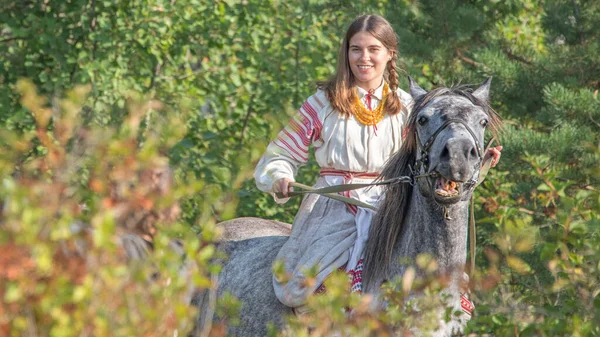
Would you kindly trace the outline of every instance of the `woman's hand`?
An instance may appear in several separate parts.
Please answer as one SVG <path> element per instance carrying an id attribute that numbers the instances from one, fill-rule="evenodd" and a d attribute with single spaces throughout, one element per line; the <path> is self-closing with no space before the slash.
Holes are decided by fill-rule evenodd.
<path id="1" fill-rule="evenodd" d="M 281 193 L 285 198 L 289 197 L 288 192 L 293 192 L 294 190 L 292 186 L 290 184 L 291 180 L 287 178 L 281 178 L 274 182 L 273 187 L 273 192 L 277 193 Z"/>
<path id="2" fill-rule="evenodd" d="M 485 162 L 488 158 L 492 157 L 491 167 L 495 167 L 498 163 L 500 159 L 501 155 L 501 152 L 503 148 L 502 146 L 496 146 L 496 147 L 488 149 L 487 153 L 484 156 L 483 162 L 484 161 Z"/>

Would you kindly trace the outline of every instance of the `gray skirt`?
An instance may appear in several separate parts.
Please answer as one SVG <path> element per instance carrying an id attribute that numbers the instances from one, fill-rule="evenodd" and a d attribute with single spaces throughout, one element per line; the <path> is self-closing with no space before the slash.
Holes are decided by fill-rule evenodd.
<path id="1" fill-rule="evenodd" d="M 276 259 L 283 262 L 285 277 L 272 277 L 276 296 L 284 304 L 291 307 L 298 307 L 306 304 L 307 297 L 315 291 L 331 273 L 345 265 L 348 261 L 357 236 L 357 232 L 354 215 L 347 208 L 345 203 L 315 194 L 308 194 L 304 199 L 294 220 L 290 237 L 280 250 Z M 328 186 L 322 176 L 313 187 L 319 188 Z M 314 282 L 307 282 L 307 275 L 314 276 Z"/>

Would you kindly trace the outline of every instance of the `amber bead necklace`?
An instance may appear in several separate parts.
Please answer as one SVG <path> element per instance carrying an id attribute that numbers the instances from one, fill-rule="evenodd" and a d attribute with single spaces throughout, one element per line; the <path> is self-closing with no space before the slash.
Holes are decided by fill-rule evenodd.
<path id="1" fill-rule="evenodd" d="M 384 109 L 388 93 L 388 84 L 384 83 L 382 100 L 374 110 L 370 110 L 365 108 L 364 104 L 360 101 L 358 93 L 355 94 L 355 98 L 353 104 L 353 111 L 355 116 L 358 121 L 364 125 L 371 126 L 376 126 L 383 118 L 385 114 Z M 372 93 L 367 94 L 372 96 Z"/>

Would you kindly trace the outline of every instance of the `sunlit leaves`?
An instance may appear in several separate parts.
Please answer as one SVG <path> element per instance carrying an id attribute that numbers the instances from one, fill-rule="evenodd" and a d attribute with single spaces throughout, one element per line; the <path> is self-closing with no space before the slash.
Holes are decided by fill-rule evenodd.
<path id="1" fill-rule="evenodd" d="M 548 156 L 535 156 L 527 154 L 522 158 L 530 168 L 529 177 L 536 187 L 520 200 L 523 212 L 510 212 L 511 205 L 501 194 L 490 198 L 496 199 L 500 209 L 495 211 L 499 227 L 493 243 L 498 250 L 486 247 L 486 255 L 491 266 L 483 273 L 480 286 L 488 292 L 491 284 L 494 289 L 493 293 L 478 292 L 489 306 L 491 296 L 501 296 L 505 304 L 483 308 L 487 315 L 492 315 L 494 327 L 489 330 L 497 333 L 517 328 L 524 333 L 528 331 L 549 331 L 553 333 L 566 334 L 588 328 L 593 324 L 596 314 L 592 307 L 598 284 L 600 270 L 597 266 L 599 237 L 597 220 L 599 192 L 595 189 L 578 186 L 571 181 L 564 179 Z M 510 308 L 510 319 L 498 320 L 498 315 L 506 318 L 505 306 Z M 561 318 L 568 314 L 571 323 L 563 324 Z M 475 331 L 484 331 L 473 322 L 471 328 Z M 476 321 L 483 323 L 488 320 L 477 317 Z M 599 154 L 593 151 L 587 155 L 595 157 Z M 512 193 L 518 193 L 512 185 Z"/>
<path id="2" fill-rule="evenodd" d="M 199 192 L 203 185 L 191 179 L 185 183 L 173 181 L 168 161 L 162 154 L 183 136 L 185 129 L 178 125 L 177 116 L 158 116 L 150 131 L 147 119 L 149 111 L 156 113 L 162 110 L 161 104 L 134 94 L 129 97 L 122 125 L 112 128 L 85 125 L 80 117 L 89 87 L 77 87 L 67 93 L 65 98 L 56 98 L 49 102 L 38 94 L 31 82 L 21 81 L 18 86 L 23 105 L 32 114 L 42 111 L 50 112 L 45 121 L 39 119 L 34 133 L 19 137 L 11 133 L 3 133 L 0 143 L 19 145 L 2 148 L 9 158 L 14 158 L 12 170 L 18 174 L 4 176 L 0 191 L 2 210 L 2 231 L 0 237 L 0 298 L 0 332 L 10 335 L 22 335 L 33 329 L 41 334 L 56 336 L 74 336 L 89 333 L 99 336 L 126 336 L 155 333 L 169 335 L 191 331 L 195 310 L 189 304 L 193 290 L 214 287 L 210 274 L 219 272 L 218 266 L 212 266 L 212 260 L 217 254 L 212 242 L 218 235 L 208 227 L 201 241 L 188 226 L 177 222 L 180 212 L 178 200 L 188 198 Z M 33 156 L 22 150 L 40 147 Z M 152 250 L 146 243 L 153 242 Z M 217 199 L 219 194 L 210 197 Z"/>

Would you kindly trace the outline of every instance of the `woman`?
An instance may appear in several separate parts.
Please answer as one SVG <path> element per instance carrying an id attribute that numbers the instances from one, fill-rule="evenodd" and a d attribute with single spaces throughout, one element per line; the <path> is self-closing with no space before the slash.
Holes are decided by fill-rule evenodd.
<path id="1" fill-rule="evenodd" d="M 256 184 L 260 190 L 272 193 L 279 204 L 288 200 L 276 198 L 275 192 L 287 197 L 298 168 L 307 162 L 309 144 L 313 145 L 317 162 L 321 168 L 320 177 L 314 187 L 318 188 L 341 184 L 370 182 L 377 177 L 385 162 L 402 145 L 402 130 L 412 105 L 411 96 L 399 88 L 396 64 L 398 55 L 397 38 L 389 22 L 379 15 L 363 15 L 354 20 L 348 28 L 340 49 L 336 73 L 329 81 L 319 84 L 317 92 L 306 100 L 296 115 L 268 146 L 255 171 Z M 328 275 L 343 267 L 352 277 L 352 291 L 360 291 L 362 263 L 361 257 L 373 211 L 314 194 L 305 197 L 294 221 L 290 238 L 278 253 L 277 260 L 282 260 L 287 277 L 273 279 L 275 293 L 281 302 L 291 307 L 299 307 L 305 304 L 307 296 L 316 291 Z M 375 206 L 383 190 L 380 186 L 345 192 L 347 196 Z M 316 282 L 305 282 L 308 269 L 316 277 Z"/>

